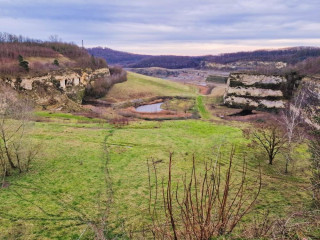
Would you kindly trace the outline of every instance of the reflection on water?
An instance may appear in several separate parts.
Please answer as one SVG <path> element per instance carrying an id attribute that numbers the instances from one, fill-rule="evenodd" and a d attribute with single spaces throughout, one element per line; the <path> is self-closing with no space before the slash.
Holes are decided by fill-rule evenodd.
<path id="1" fill-rule="evenodd" d="M 164 103 L 157 103 L 155 104 L 143 105 L 136 108 L 136 111 L 139 112 L 146 112 L 153 113 L 162 111 L 161 106 Z"/>

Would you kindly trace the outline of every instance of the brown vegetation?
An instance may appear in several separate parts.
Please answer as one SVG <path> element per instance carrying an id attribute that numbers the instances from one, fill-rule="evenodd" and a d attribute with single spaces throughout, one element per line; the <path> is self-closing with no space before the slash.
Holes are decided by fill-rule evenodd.
<path id="1" fill-rule="evenodd" d="M 169 111 L 170 110 L 163 110 L 159 112 L 149 113 L 151 112 L 137 112 L 134 107 L 130 107 L 119 111 L 119 114 L 126 117 L 131 117 L 144 119 L 149 120 L 162 120 L 171 119 L 169 120 L 178 119 L 184 119 L 191 118 L 193 115 L 190 113 Z"/>
<path id="2" fill-rule="evenodd" d="M 124 117 L 115 117 L 117 118 L 110 119 L 108 122 L 118 128 L 129 124 L 129 119 Z"/>
<path id="3" fill-rule="evenodd" d="M 31 162 L 35 157 L 39 151 L 39 147 L 35 147 L 28 139 L 27 131 L 29 126 L 29 121 L 31 116 L 32 110 L 30 103 L 25 99 L 20 99 L 17 95 L 11 88 L 1 85 L 0 88 L 0 171 L 3 177 L 2 184 L 5 184 L 5 177 L 9 175 L 17 169 L 20 173 L 28 170 Z"/>
<path id="4" fill-rule="evenodd" d="M 251 211 L 254 204 L 261 190 L 261 171 L 258 177 L 255 190 L 253 192 L 246 179 L 247 167 L 244 160 L 239 181 L 235 183 L 233 176 L 233 169 L 234 147 L 231 151 L 228 165 L 225 176 L 221 173 L 220 161 L 206 163 L 202 174 L 196 171 L 195 156 L 193 160 L 192 170 L 190 176 L 185 175 L 182 179 L 182 183 L 175 183 L 172 177 L 172 166 L 173 154 L 170 153 L 168 173 L 167 179 L 160 182 L 157 173 L 156 163 L 154 160 L 150 166 L 148 162 L 149 176 L 149 211 L 152 221 L 151 231 L 155 239 L 192 239 L 205 240 L 220 236 L 224 236 L 232 233 L 235 228 L 246 214 Z M 150 175 L 152 166 L 154 174 L 154 179 Z"/>
<path id="5" fill-rule="evenodd" d="M 107 77 L 99 78 L 98 79 L 94 81 L 93 85 L 88 85 L 86 89 L 86 95 L 92 97 L 96 98 L 100 98 L 106 95 L 109 90 L 114 84 L 123 82 L 127 81 L 127 74 L 125 70 L 124 70 L 120 67 L 110 67 L 110 73 L 111 75 Z"/>
<path id="6" fill-rule="evenodd" d="M 317 58 L 309 58 L 300 63 L 299 62 L 296 66 L 297 71 L 304 75 L 309 75 L 320 74 L 320 57 L 315 57 Z"/>
<path id="7" fill-rule="evenodd" d="M 52 59 L 52 62 L 36 61 L 32 62 L 28 75 L 33 75 L 42 74 L 52 70 L 56 70 L 62 68 L 90 68 L 95 69 L 107 67 L 105 60 L 103 59 L 90 56 L 86 50 L 72 43 L 66 43 L 59 41 L 42 41 L 23 37 L 5 33 L 0 33 L 0 76 L 14 76 L 26 74 L 26 70 L 19 66 L 19 55 L 26 59 L 27 58 L 33 58 L 44 59 L 42 58 Z M 69 60 L 67 62 L 57 64 L 53 62 L 61 57 L 65 57 Z"/>

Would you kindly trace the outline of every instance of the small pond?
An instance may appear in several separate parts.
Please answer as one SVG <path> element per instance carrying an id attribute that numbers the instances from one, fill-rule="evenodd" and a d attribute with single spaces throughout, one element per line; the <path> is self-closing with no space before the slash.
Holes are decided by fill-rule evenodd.
<path id="1" fill-rule="evenodd" d="M 136 108 L 136 111 L 139 112 L 146 112 L 151 113 L 160 112 L 164 109 L 161 109 L 161 104 L 162 106 L 163 102 L 159 103 L 152 104 L 144 105 L 143 105 Z"/>

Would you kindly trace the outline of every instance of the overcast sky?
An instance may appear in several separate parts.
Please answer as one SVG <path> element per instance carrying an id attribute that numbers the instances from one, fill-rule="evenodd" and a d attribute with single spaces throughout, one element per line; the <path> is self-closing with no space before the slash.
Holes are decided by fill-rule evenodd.
<path id="1" fill-rule="evenodd" d="M 46 40 L 52 35 L 57 35 L 65 41 L 80 44 L 83 38 L 85 47 L 100 46 L 137 53 L 158 54 L 196 55 L 215 54 L 226 52 L 296 46 L 320 46 L 320 0 L 314 0 L 176 0 L 28 0 L 0 0 L 0 31 Z"/>

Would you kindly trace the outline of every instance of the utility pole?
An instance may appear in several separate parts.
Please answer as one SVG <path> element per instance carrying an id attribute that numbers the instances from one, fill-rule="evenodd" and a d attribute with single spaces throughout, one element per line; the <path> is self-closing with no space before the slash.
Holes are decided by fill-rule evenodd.
<path id="1" fill-rule="evenodd" d="M 83 41 L 82 39 L 82 48 L 84 48 Z"/>

